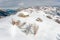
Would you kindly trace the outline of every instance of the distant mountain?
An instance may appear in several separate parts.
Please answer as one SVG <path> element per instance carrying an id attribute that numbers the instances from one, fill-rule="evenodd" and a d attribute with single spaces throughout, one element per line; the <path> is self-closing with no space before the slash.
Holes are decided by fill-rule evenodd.
<path id="1" fill-rule="evenodd" d="M 8 12 L 1 10 L 0 11 L 0 16 L 7 16 L 6 12 L 7 13 Z"/>
<path id="2" fill-rule="evenodd" d="M 15 14 L 17 11 L 16 10 L 8 9 L 5 10 L 3 9 L 4 10 L 0 9 L 0 16 L 9 16 L 7 15 Z"/>

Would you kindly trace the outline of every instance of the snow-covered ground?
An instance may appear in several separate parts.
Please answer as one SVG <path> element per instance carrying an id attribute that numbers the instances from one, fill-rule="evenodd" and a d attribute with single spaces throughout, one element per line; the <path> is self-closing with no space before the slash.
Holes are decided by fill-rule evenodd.
<path id="1" fill-rule="evenodd" d="M 60 36 L 60 23 L 57 22 L 55 22 L 55 19 L 59 19 L 54 16 L 49 14 L 46 14 L 44 11 L 41 10 L 31 9 L 30 8 L 25 10 L 22 10 L 23 11 L 17 12 L 17 14 L 13 15 L 3 18 L 0 19 L 0 40 L 60 40 L 59 37 Z M 31 23 L 32 25 L 37 25 L 38 30 L 36 31 L 36 34 L 34 35 L 34 30 L 32 28 L 30 30 L 29 29 L 26 29 L 28 25 L 28 28 L 31 28 L 29 27 Z M 12 20 L 15 22 L 15 21 L 19 21 L 19 22 L 21 25 L 18 25 L 18 24 L 12 24 Z M 29 30 L 29 32 L 27 34 L 25 32 L 23 32 L 24 30 Z M 25 16 L 21 16 L 21 13 L 24 14 Z M 50 17 L 46 17 L 46 16 L 51 16 L 51 18 Z M 22 25 L 25 22 L 26 24 Z M 21 25 L 22 25 L 22 28 L 18 28 L 21 27 Z M 33 33 L 30 33 L 31 30 Z M 38 18 L 40 18 L 40 20 Z M 20 14 L 20 15 L 19 14 Z M 27 15 L 27 16 L 26 16 Z M 60 19 L 59 20 L 60 20 Z"/>

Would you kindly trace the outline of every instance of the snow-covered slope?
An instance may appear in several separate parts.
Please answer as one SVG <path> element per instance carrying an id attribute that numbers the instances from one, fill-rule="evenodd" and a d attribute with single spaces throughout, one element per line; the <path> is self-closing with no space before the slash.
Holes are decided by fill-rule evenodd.
<path id="1" fill-rule="evenodd" d="M 60 40 L 59 38 L 60 32 L 60 16 L 51 14 L 47 11 L 43 10 L 38 10 L 34 8 L 27 8 L 29 9 L 25 9 L 18 12 L 14 15 L 9 16 L 5 18 L 0 19 L 0 40 L 58 40 L 59 39 Z M 51 9 L 47 9 L 49 10 Z M 45 12 L 48 12 L 47 13 Z"/>

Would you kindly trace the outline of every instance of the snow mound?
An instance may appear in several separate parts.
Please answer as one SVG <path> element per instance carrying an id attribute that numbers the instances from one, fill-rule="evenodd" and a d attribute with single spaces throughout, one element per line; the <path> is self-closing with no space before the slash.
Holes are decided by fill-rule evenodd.
<path id="1" fill-rule="evenodd" d="M 59 16 L 55 14 L 52 14 L 55 13 L 56 8 L 48 8 L 46 6 L 46 8 L 42 9 L 40 8 L 39 10 L 35 8 L 30 8 L 22 10 L 18 12 L 14 15 L 12 15 L 8 17 L 1 19 L 0 20 L 1 21 L 0 24 L 2 27 L 2 28 L 6 29 L 7 32 L 5 32 L 8 34 L 8 38 L 9 38 L 12 40 L 17 40 L 15 39 L 20 40 L 20 39 L 23 40 L 28 40 L 29 37 L 29 40 L 55 40 L 59 39 L 60 31 L 60 16 Z M 52 13 L 51 9 L 52 10 L 55 12 Z M 46 9 L 47 8 L 47 9 L 49 11 L 44 10 Z M 11 36 L 12 38 L 9 37 Z M 51 13 L 50 14 L 50 12 L 51 12 Z M 7 21 L 7 19 L 8 19 L 8 20 Z M 9 31 L 7 31 L 7 30 L 8 30 Z M 3 40 L 3 39 L 2 38 L 2 40 Z M 7 40 L 7 39 L 6 38 L 6 40 Z"/>

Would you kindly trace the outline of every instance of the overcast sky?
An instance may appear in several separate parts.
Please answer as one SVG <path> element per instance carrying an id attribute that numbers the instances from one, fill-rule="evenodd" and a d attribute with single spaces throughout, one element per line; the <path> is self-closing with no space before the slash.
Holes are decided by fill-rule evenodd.
<path id="1" fill-rule="evenodd" d="M 0 0 L 0 8 L 13 8 L 24 7 L 35 6 L 39 5 L 38 6 L 44 5 L 51 6 L 49 5 L 56 6 L 60 6 L 60 0 Z"/>

